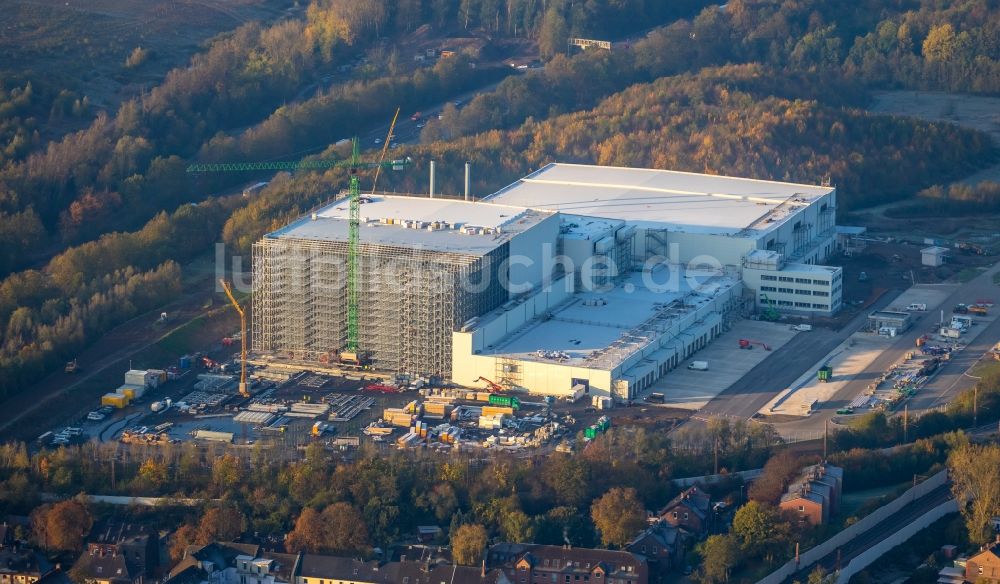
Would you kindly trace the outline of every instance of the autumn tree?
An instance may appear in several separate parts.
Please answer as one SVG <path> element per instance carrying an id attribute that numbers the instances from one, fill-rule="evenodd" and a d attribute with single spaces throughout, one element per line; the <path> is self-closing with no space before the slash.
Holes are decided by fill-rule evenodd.
<path id="1" fill-rule="evenodd" d="M 176 563 L 182 559 L 188 546 L 195 544 L 198 540 L 199 530 L 191 524 L 185 523 L 176 529 L 170 537 L 168 552 L 172 561 Z"/>
<path id="2" fill-rule="evenodd" d="M 286 547 L 289 552 L 326 553 L 366 553 L 370 545 L 368 531 L 364 518 L 356 508 L 348 503 L 338 502 L 328 506 L 320 512 L 310 507 L 304 508 L 296 521 L 294 530 L 289 533 Z"/>
<path id="3" fill-rule="evenodd" d="M 479 564 L 484 556 L 487 543 L 487 536 L 486 529 L 480 524 L 463 524 L 451 535 L 451 541 L 452 555 L 456 563 L 460 565 L 473 566 Z"/>
<path id="4" fill-rule="evenodd" d="M 750 486 L 748 490 L 748 497 L 753 500 L 764 503 L 777 504 L 789 483 L 801 468 L 803 464 L 799 459 L 797 455 L 787 450 L 783 450 L 770 458 L 764 466 L 761 474 Z"/>
<path id="5" fill-rule="evenodd" d="M 587 467 L 578 457 L 562 455 L 556 455 L 548 459 L 547 464 L 543 466 L 541 479 L 554 493 L 556 501 L 561 504 L 575 506 L 582 505 L 587 499 L 588 492 Z"/>
<path id="6" fill-rule="evenodd" d="M 564 52 L 568 38 L 568 29 L 565 18 L 558 7 L 559 3 L 553 2 L 547 11 L 546 11 L 542 21 L 539 39 L 539 50 L 542 57 L 550 58 L 559 53 Z"/>
<path id="7" fill-rule="evenodd" d="M 581 514 L 577 508 L 564 506 L 550 509 L 542 516 L 538 518 L 535 542 L 540 544 L 553 545 L 570 545 L 578 547 L 592 547 L 594 543 L 594 528 L 590 519 L 586 514 Z"/>
<path id="8" fill-rule="evenodd" d="M 956 48 L 956 36 L 953 26 L 949 23 L 945 23 L 940 25 L 932 27 L 923 43 L 922 50 L 924 56 L 927 61 L 934 62 L 946 62 L 953 58 Z"/>
<path id="9" fill-rule="evenodd" d="M 93 524 L 93 519 L 87 507 L 82 503 L 76 500 L 68 500 L 49 505 L 42 506 L 32 513 L 31 522 L 35 540 L 42 548 L 52 551 L 70 551 L 79 552 L 83 547 L 84 539 L 89 532 Z"/>
<path id="10" fill-rule="evenodd" d="M 228 504 L 210 507 L 203 515 L 199 524 L 196 543 L 205 544 L 215 541 L 232 541 L 239 537 L 246 528 L 246 518 L 234 505 Z"/>
<path id="11" fill-rule="evenodd" d="M 1000 445 L 993 444 L 979 445 L 966 443 L 953 450 L 948 460 L 953 492 L 960 505 L 960 511 L 965 519 L 971 541 L 983 545 L 992 539 L 991 518 L 1000 515 Z"/>
<path id="12" fill-rule="evenodd" d="M 730 577 L 731 570 L 739 564 L 740 550 L 739 543 L 732 534 L 709 536 L 707 540 L 701 544 L 701 554 L 703 561 L 699 576 L 702 584 L 716 584 L 728 582 Z"/>
<path id="13" fill-rule="evenodd" d="M 781 514 L 777 508 L 769 504 L 752 500 L 738 509 L 733 519 L 732 534 L 739 539 L 741 547 L 746 553 L 755 556 L 763 556 L 768 564 L 772 563 L 776 553 L 786 544 L 787 524 L 782 521 Z"/>
<path id="14" fill-rule="evenodd" d="M 591 507 L 591 515 L 600 535 L 602 544 L 607 547 L 621 547 L 628 543 L 644 526 L 646 516 L 644 507 L 638 499 L 635 489 L 629 488 L 624 489 L 615 487 L 611 489 L 604 495 L 593 503 Z"/>

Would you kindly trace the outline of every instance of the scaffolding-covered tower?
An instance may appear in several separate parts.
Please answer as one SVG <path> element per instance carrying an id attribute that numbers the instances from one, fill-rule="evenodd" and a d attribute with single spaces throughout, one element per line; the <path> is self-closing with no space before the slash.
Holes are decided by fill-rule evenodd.
<path id="1" fill-rule="evenodd" d="M 493 310 L 509 299 L 508 280 L 516 281 L 511 272 L 511 249 L 530 244 L 527 232 L 551 219 L 549 232 L 559 229 L 553 214 L 499 205 L 414 197 L 380 196 L 364 199 L 362 206 L 358 268 L 359 312 L 359 349 L 367 354 L 376 371 L 448 377 L 451 372 L 452 332 L 469 320 Z M 348 226 L 346 201 L 341 200 L 266 236 L 253 246 L 253 349 L 259 352 L 283 354 L 296 361 L 333 362 L 347 342 L 347 288 Z M 531 280 L 533 275 L 529 269 L 515 278 Z"/>

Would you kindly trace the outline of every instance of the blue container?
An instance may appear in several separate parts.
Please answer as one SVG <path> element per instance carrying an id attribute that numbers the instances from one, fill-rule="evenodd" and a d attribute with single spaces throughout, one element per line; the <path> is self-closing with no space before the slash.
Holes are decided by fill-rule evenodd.
<path id="1" fill-rule="evenodd" d="M 191 369 L 191 356 L 183 356 L 179 358 L 179 369 Z"/>

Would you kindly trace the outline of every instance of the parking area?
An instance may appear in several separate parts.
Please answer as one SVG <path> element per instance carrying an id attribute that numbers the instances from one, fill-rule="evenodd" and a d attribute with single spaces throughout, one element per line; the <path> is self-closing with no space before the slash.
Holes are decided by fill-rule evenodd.
<path id="1" fill-rule="evenodd" d="M 716 396 L 730 386 L 798 334 L 812 334 L 795 332 L 788 323 L 782 324 L 749 320 L 743 320 L 737 322 L 727 331 L 689 359 L 654 383 L 647 393 L 662 393 L 665 399 L 664 406 L 692 410 L 700 409 Z M 690 370 L 686 367 L 693 361 L 708 361 L 708 371 Z M 740 339 L 751 340 L 750 349 L 740 348 Z"/>
<path id="2" fill-rule="evenodd" d="M 939 308 L 949 309 L 952 307 L 941 307 L 942 302 L 958 289 L 958 284 L 918 284 L 908 289 L 898 296 L 887 308 L 889 310 L 904 310 L 912 304 L 921 304 L 926 305 L 926 311 L 932 311 Z"/>
<path id="3" fill-rule="evenodd" d="M 778 394 L 759 411 L 760 415 L 785 415 L 802 416 L 809 415 L 815 406 L 828 401 L 848 383 L 857 378 L 888 348 L 893 345 L 893 339 L 886 337 L 858 331 L 852 335 L 818 363 L 807 370 L 786 389 Z M 818 369 L 826 364 L 832 368 L 832 373 L 827 381 L 819 381 L 817 373 Z"/>

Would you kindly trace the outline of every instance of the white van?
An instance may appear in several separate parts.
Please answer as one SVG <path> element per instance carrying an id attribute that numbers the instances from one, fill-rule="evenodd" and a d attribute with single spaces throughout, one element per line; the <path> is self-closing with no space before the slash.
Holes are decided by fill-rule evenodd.
<path id="1" fill-rule="evenodd" d="M 906 307 L 906 311 L 926 311 L 928 306 L 924 303 L 911 303 Z"/>
<path id="2" fill-rule="evenodd" d="M 708 370 L 708 361 L 692 361 L 687 367 L 688 370 L 706 371 Z"/>

